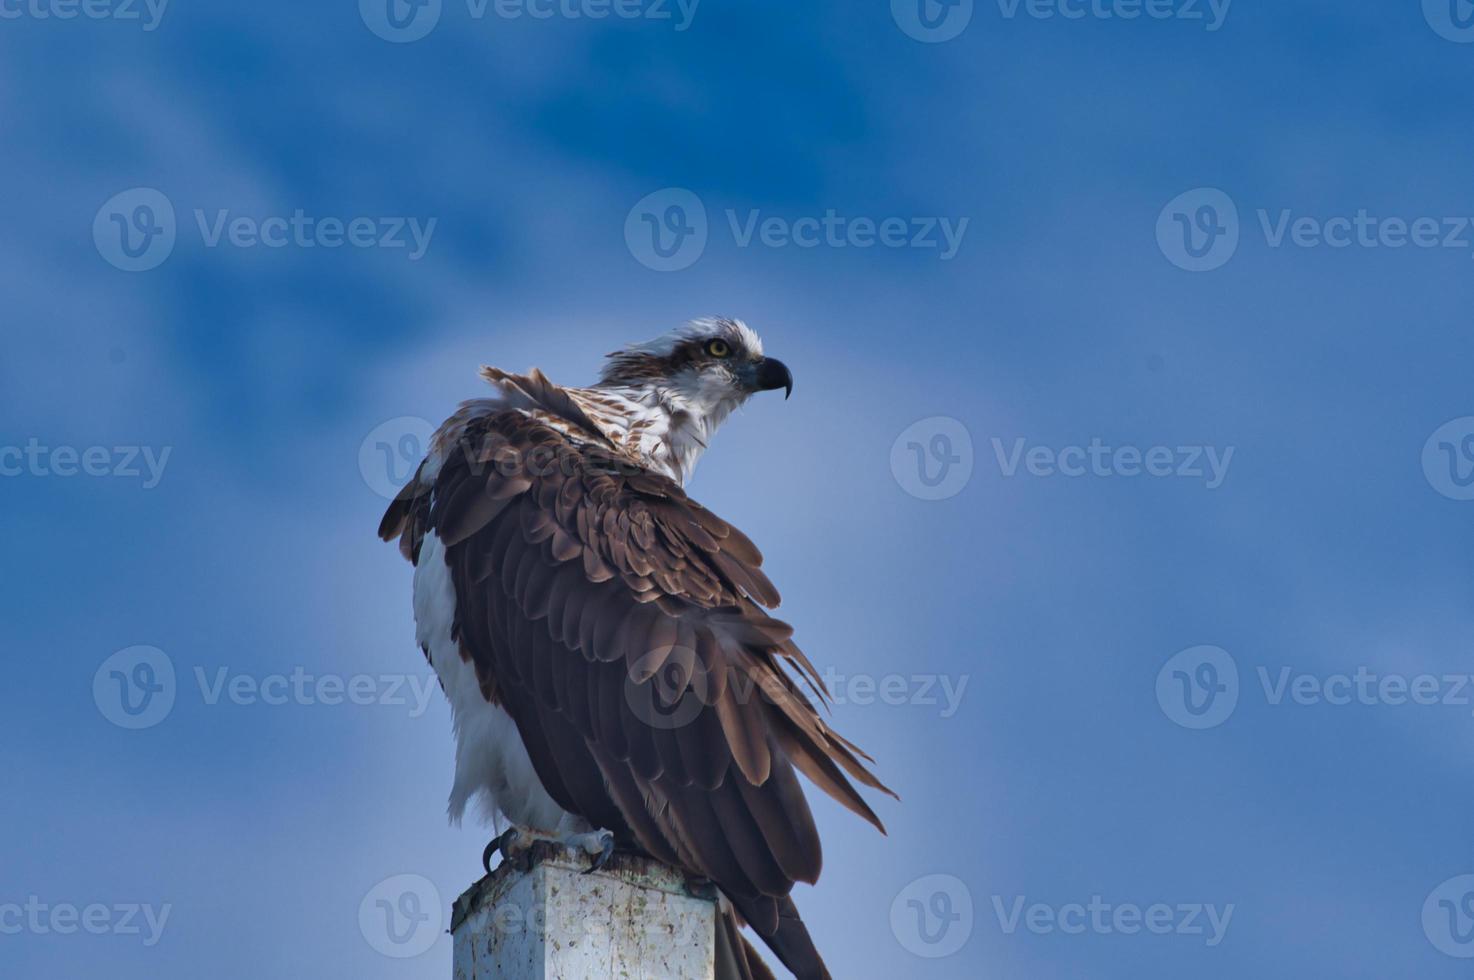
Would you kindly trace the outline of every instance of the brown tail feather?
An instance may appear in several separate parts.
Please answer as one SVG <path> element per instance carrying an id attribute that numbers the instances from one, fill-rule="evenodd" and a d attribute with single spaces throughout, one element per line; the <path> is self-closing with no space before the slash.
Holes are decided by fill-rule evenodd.
<path id="1" fill-rule="evenodd" d="M 741 932 L 740 926 L 734 911 L 719 912 L 716 928 L 715 961 L 715 980 L 776 980 L 775 976 Z"/>
<path id="2" fill-rule="evenodd" d="M 784 896 L 780 898 L 760 898 L 758 902 L 776 902 L 778 913 L 778 925 L 771 935 L 758 934 L 786 968 L 799 980 L 832 980 L 830 975 L 791 898 Z M 750 922 L 763 918 L 754 909 L 751 915 L 743 908 L 745 902 L 733 900 L 733 904 L 743 917 Z M 754 973 L 754 977 L 761 977 L 762 973 Z"/>

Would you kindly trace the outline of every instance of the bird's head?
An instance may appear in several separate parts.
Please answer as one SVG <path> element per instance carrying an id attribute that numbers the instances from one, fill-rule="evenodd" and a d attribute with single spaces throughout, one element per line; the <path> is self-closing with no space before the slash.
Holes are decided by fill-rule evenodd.
<path id="1" fill-rule="evenodd" d="M 757 334 L 738 319 L 704 317 L 652 341 L 609 354 L 600 385 L 649 392 L 698 417 L 719 420 L 756 392 L 784 388 L 786 398 L 794 385 L 789 369 L 779 360 L 764 356 L 762 341 Z"/>

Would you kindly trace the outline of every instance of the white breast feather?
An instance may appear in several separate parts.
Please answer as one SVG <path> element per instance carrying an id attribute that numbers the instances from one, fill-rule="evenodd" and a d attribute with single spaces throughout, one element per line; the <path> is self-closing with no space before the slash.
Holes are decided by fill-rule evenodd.
<path id="1" fill-rule="evenodd" d="M 417 641 L 427 652 L 452 708 L 457 743 L 455 777 L 449 803 L 450 818 L 459 824 L 468 802 L 476 797 L 488 822 L 501 831 L 503 818 L 523 827 L 553 831 L 572 819 L 549 796 L 539 780 L 512 718 L 501 708 L 486 701 L 481 692 L 473 665 L 463 659 L 451 633 L 455 609 L 454 587 L 445 559 L 445 550 L 434 531 L 426 532 L 414 576 L 414 605 Z"/>

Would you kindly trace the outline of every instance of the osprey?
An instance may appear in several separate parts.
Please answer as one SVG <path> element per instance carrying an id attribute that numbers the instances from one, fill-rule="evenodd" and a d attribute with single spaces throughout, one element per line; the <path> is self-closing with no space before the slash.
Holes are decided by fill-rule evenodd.
<path id="1" fill-rule="evenodd" d="M 740 320 L 701 319 L 657 340 L 610 354 L 599 383 L 587 388 L 559 387 L 535 369 L 525 376 L 482 368 L 494 395 L 465 402 L 438 430 L 418 471 L 389 507 L 378 531 L 414 563 L 416 639 L 435 670 L 453 710 L 457 752 L 449 810 L 457 822 L 474 797 L 503 834 L 489 846 L 515 856 L 538 839 L 555 839 L 605 862 L 617 846 L 713 881 L 724 897 L 717 935 L 717 976 L 750 980 L 772 975 L 736 929 L 741 920 L 753 928 L 789 970 L 803 979 L 829 976 L 789 894 L 796 881 L 815 883 L 821 868 L 820 840 L 796 771 L 883 832 L 884 827 L 849 779 L 895 796 L 864 767 L 870 758 L 827 726 L 799 681 L 822 703 L 828 692 L 786 624 L 765 613 L 780 596 L 761 568 L 761 553 L 745 535 L 686 495 L 682 488 L 719 425 L 754 392 L 793 388 L 791 373 Z"/>

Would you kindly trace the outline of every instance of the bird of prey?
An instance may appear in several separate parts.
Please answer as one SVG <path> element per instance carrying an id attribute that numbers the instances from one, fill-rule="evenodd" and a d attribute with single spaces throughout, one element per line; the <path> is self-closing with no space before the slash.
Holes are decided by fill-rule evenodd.
<path id="1" fill-rule="evenodd" d="M 740 320 L 710 317 L 609 355 L 598 383 L 586 388 L 557 386 L 535 369 L 523 376 L 483 367 L 494 394 L 466 402 L 439 428 L 417 473 L 388 508 L 378 532 L 415 564 L 413 600 L 417 638 L 452 706 L 457 749 L 450 812 L 455 821 L 474 798 L 504 834 L 492 844 L 511 856 L 541 837 L 586 850 L 600 864 L 616 848 L 646 855 L 714 883 L 723 897 L 717 932 L 717 975 L 725 980 L 759 980 L 773 976 L 737 928 L 745 921 L 793 974 L 805 980 L 829 975 L 789 895 L 795 882 L 815 883 L 822 867 L 819 836 L 796 772 L 884 832 L 884 827 L 850 780 L 895 796 L 865 768 L 870 758 L 831 729 L 814 707 L 828 696 L 812 664 L 792 641 L 792 627 L 766 614 L 780 596 L 761 568 L 762 554 L 744 534 L 686 495 L 682 488 L 719 425 L 753 393 L 793 388 L 790 372 Z"/>

